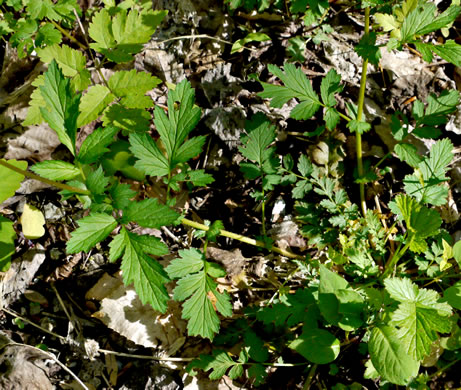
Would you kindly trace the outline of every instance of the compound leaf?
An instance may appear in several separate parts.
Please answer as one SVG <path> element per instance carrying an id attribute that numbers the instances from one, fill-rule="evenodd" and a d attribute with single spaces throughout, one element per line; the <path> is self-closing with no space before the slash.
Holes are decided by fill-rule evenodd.
<path id="1" fill-rule="evenodd" d="M 208 338 L 212 340 L 214 336 L 218 331 L 220 322 L 216 310 L 225 316 L 229 316 L 233 313 L 228 294 L 218 292 L 216 284 L 207 271 L 210 265 L 205 259 L 202 253 L 195 249 L 184 250 L 179 251 L 180 258 L 174 259 L 166 269 L 170 277 L 178 279 L 180 278 L 174 291 L 174 298 L 179 301 L 184 300 L 182 317 L 188 320 L 188 332 L 190 336 L 198 335 Z"/>
<path id="2" fill-rule="evenodd" d="M 298 120 L 303 119 L 303 120 L 311 118 L 317 111 L 321 105 L 320 101 L 309 80 L 303 72 L 301 68 L 296 68 L 294 64 L 285 63 L 284 68 L 284 72 L 276 66 L 270 64 L 268 67 L 269 71 L 279 78 L 285 84 L 284 86 L 274 85 L 267 83 L 262 83 L 265 90 L 257 95 L 262 97 L 271 99 L 271 107 L 280 108 L 292 98 L 297 98 L 300 102 L 291 112 L 290 117 Z"/>

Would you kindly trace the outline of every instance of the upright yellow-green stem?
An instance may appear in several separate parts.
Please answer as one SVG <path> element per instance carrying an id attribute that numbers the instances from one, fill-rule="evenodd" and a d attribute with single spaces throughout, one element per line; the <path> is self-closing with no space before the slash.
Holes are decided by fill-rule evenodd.
<path id="1" fill-rule="evenodd" d="M 362 66 L 362 70 L 360 86 L 358 101 L 357 120 L 359 123 L 362 119 L 366 86 L 368 60 L 364 58 Z M 364 169 L 363 170 L 362 147 L 362 138 L 360 133 L 356 131 L 356 143 L 357 165 L 359 179 L 363 177 Z M 363 215 L 367 214 L 366 213 L 365 190 L 364 183 L 359 183 L 360 189 L 360 199 L 361 207 Z M 365 24 L 364 33 L 366 36 L 369 32 L 370 22 L 370 9 L 368 6 L 365 10 Z"/>

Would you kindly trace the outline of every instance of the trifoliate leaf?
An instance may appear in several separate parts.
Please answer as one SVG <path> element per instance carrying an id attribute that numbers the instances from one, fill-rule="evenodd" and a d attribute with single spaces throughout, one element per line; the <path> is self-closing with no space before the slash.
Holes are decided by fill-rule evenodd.
<path id="1" fill-rule="evenodd" d="M 51 127 L 57 134 L 59 139 L 71 152 L 75 156 L 76 153 L 75 148 L 77 125 L 78 108 L 80 99 L 80 95 L 73 92 L 70 87 L 70 81 L 64 77 L 54 59 L 45 73 L 45 81 L 43 86 L 39 87 L 42 96 L 45 102 L 45 106 L 40 108 L 41 114 Z"/>
<path id="2" fill-rule="evenodd" d="M 200 355 L 199 359 L 194 360 L 193 362 L 188 365 L 187 370 L 189 371 L 195 368 L 199 368 L 205 371 L 212 370 L 208 377 L 212 380 L 216 380 L 219 379 L 226 374 L 226 373 L 230 368 L 241 367 L 243 363 L 236 362 L 231 358 L 227 352 L 220 350 L 215 350 L 212 355 Z M 243 373 L 243 366 L 242 369 L 237 371 L 234 371 L 231 378 L 235 379 Z M 229 371 L 229 377 L 231 374 Z"/>
<path id="3" fill-rule="evenodd" d="M 233 43 L 231 50 L 231 54 L 242 51 L 244 46 L 248 43 L 251 42 L 261 42 L 271 40 L 271 39 L 267 34 L 261 33 L 249 33 L 246 37 L 238 40 Z"/>
<path id="4" fill-rule="evenodd" d="M 201 109 L 194 105 L 195 93 L 188 80 L 184 80 L 176 86 L 175 90 L 171 90 L 168 95 L 168 117 L 160 107 L 156 106 L 154 114 L 155 118 L 154 122 L 165 148 L 167 157 L 170 162 L 170 167 L 173 168 L 178 162 L 182 162 L 183 158 L 178 159 L 179 151 L 184 142 L 189 134 L 194 128 L 200 119 Z"/>
<path id="5" fill-rule="evenodd" d="M 411 379 L 417 375 L 419 370 L 419 363 L 408 355 L 397 334 L 397 329 L 389 326 L 373 327 L 368 345 L 368 348 L 373 366 L 383 379 L 387 380 L 395 384 L 404 386 L 409 383 Z"/>
<path id="6" fill-rule="evenodd" d="M 56 61 L 62 71 L 63 75 L 72 79 L 72 84 L 76 90 L 81 91 L 85 90 L 91 82 L 90 78 L 91 78 L 90 74 L 86 66 L 86 59 L 81 51 L 73 49 L 66 45 L 56 45 L 48 46 L 42 49 L 37 49 L 37 52 L 43 63 L 50 63 L 54 60 Z"/>
<path id="7" fill-rule="evenodd" d="M 284 66 L 284 72 L 273 64 L 268 66 L 269 71 L 279 78 L 285 84 L 284 86 L 274 85 L 266 83 L 261 83 L 265 90 L 257 95 L 262 97 L 271 99 L 271 107 L 280 108 L 292 98 L 297 98 L 300 102 L 295 108 L 291 110 L 290 116 L 295 119 L 300 120 L 305 120 L 311 118 L 321 106 L 319 99 L 312 86 L 310 81 L 303 72 L 301 68 L 296 68 L 294 64 L 286 63 Z"/>
<path id="8" fill-rule="evenodd" d="M 10 263 L 11 257 L 15 252 L 15 243 L 16 235 L 15 231 L 13 227 L 13 222 L 6 218 L 0 215 L 0 272 L 6 272 L 10 267 L 11 261 Z M 0 171 L 2 168 L 0 165 Z"/>
<path id="9" fill-rule="evenodd" d="M 87 176 L 86 181 L 86 185 L 88 189 L 92 194 L 99 195 L 104 193 L 105 189 L 109 182 L 109 178 L 104 176 L 104 172 L 101 165 L 94 171 L 90 172 Z"/>
<path id="10" fill-rule="evenodd" d="M 105 153 L 110 150 L 106 147 L 113 142 L 114 137 L 118 132 L 120 130 L 115 127 L 110 127 L 106 128 L 99 128 L 94 131 L 86 137 L 81 146 L 77 158 L 77 160 L 85 164 L 90 164 L 95 162 Z"/>
<path id="11" fill-rule="evenodd" d="M 134 287 L 140 299 L 143 304 L 150 303 L 154 309 L 163 313 L 166 310 L 169 297 L 164 284 L 170 281 L 162 266 L 147 254 L 164 255 L 167 251 L 166 246 L 161 243 L 159 239 L 151 236 L 141 236 L 129 232 L 123 227 L 120 233 L 111 243 L 110 257 L 111 261 L 115 261 L 123 253 L 123 258 L 121 268 L 123 275 L 123 280 L 126 285 L 134 284 Z M 116 238 L 120 236 L 124 237 L 122 243 L 122 238 Z"/>
<path id="12" fill-rule="evenodd" d="M 182 317 L 188 320 L 188 332 L 190 336 L 198 335 L 208 338 L 212 340 L 214 336 L 218 331 L 220 322 L 216 310 L 225 316 L 229 316 L 233 313 L 228 294 L 218 292 L 216 284 L 206 271 L 209 266 L 202 253 L 195 249 L 184 250 L 179 251 L 180 258 L 173 260 L 166 270 L 171 278 L 180 278 L 174 291 L 174 296 L 176 300 L 180 301 L 184 300 Z"/>
<path id="13" fill-rule="evenodd" d="M 21 183 L 25 176 L 2 165 L 0 165 L 0 176 L 2 180 L 2 184 L 0 187 L 0 203 L 4 202 L 7 199 L 14 195 L 17 189 L 19 189 Z M 26 171 L 28 165 L 26 161 L 8 160 L 1 159 L 4 161 L 11 165 Z"/>
<path id="14" fill-rule="evenodd" d="M 133 154 L 138 160 L 134 166 L 146 174 L 152 176 L 166 176 L 169 172 L 169 163 L 166 157 L 165 157 L 156 143 L 148 134 L 130 134 L 129 138 L 130 142 L 130 149 Z"/>
<path id="15" fill-rule="evenodd" d="M 79 220 L 78 223 L 79 227 L 75 231 L 71 233 L 71 238 L 67 243 L 66 247 L 69 254 L 80 252 L 80 251 L 87 252 L 97 244 L 106 238 L 117 226 L 117 221 L 110 215 L 99 213 L 93 213 Z"/>
<path id="16" fill-rule="evenodd" d="M 95 120 L 100 116 L 102 112 L 115 98 L 115 97 L 106 86 L 102 85 L 95 85 L 89 89 L 87 93 L 82 97 L 79 108 L 80 112 L 77 122 L 78 127 L 81 127 Z"/>
<path id="17" fill-rule="evenodd" d="M 39 209 L 34 206 L 30 205 L 26 203 L 24 206 L 23 212 L 20 218 L 20 222 L 22 226 L 22 231 L 25 237 L 29 239 L 36 239 L 42 237 L 45 233 L 44 225 L 45 223 L 45 219 L 43 213 Z"/>
<path id="18" fill-rule="evenodd" d="M 176 222 L 179 216 L 177 212 L 165 205 L 159 204 L 157 199 L 150 198 L 139 202 L 131 202 L 125 210 L 122 221 L 123 223 L 134 222 L 138 223 L 141 227 L 159 228 L 166 225 L 170 225 Z"/>
<path id="19" fill-rule="evenodd" d="M 440 297 L 435 290 L 419 289 L 414 283 L 395 278 L 384 280 L 385 286 L 393 298 L 399 298 L 400 303 L 397 309 L 391 315 L 391 323 L 395 325 L 399 328 L 397 335 L 407 355 L 417 361 L 421 360 L 431 352 L 431 346 L 438 337 L 437 332 L 446 333 L 451 330 L 451 324 L 446 318 L 451 315 L 451 307 L 446 303 L 442 303 L 438 302 Z"/>
<path id="20" fill-rule="evenodd" d="M 306 329 L 299 337 L 291 342 L 288 346 L 299 353 L 305 358 L 313 363 L 320 364 L 326 364 L 335 360 L 339 354 L 340 350 L 340 342 L 334 335 L 327 331 L 322 329 Z"/>
<path id="21" fill-rule="evenodd" d="M 58 181 L 65 180 L 70 180 L 80 175 L 81 173 L 79 169 L 75 165 L 63 161 L 55 160 L 50 160 L 37 163 L 30 168 L 33 172 L 45 178 Z"/>

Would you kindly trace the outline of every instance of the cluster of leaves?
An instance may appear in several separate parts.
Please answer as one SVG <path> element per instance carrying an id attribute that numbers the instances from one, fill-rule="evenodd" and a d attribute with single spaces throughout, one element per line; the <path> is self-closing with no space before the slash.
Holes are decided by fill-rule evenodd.
<path id="1" fill-rule="evenodd" d="M 31 54 L 33 50 L 62 42 L 63 34 L 70 35 L 66 30 L 72 29 L 76 19 L 76 15 L 81 16 L 81 10 L 76 0 L 60 0 L 53 2 L 50 0 L 36 1 L 18 0 L 1 0 L 0 5 L 3 9 L 0 12 L 0 37 L 7 40 L 12 47 L 17 49 L 18 56 L 21 58 Z"/>

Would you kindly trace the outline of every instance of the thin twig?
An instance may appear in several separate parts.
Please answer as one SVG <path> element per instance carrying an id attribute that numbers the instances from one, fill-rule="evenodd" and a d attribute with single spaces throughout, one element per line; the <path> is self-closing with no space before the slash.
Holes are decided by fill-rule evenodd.
<path id="1" fill-rule="evenodd" d="M 170 38 L 162 41 L 158 41 L 154 40 L 155 43 L 159 44 L 163 44 L 171 41 L 188 39 L 203 38 L 217 41 L 218 42 L 230 45 L 232 45 L 235 43 L 228 41 L 224 40 L 220 38 L 215 37 L 205 34 L 200 34 L 196 35 L 188 35 Z M 247 46 L 242 46 L 242 49 L 245 49 L 251 51 L 256 51 L 256 49 L 245 47 Z M 155 48 L 151 47 L 146 47 L 145 50 L 155 50 Z"/>

